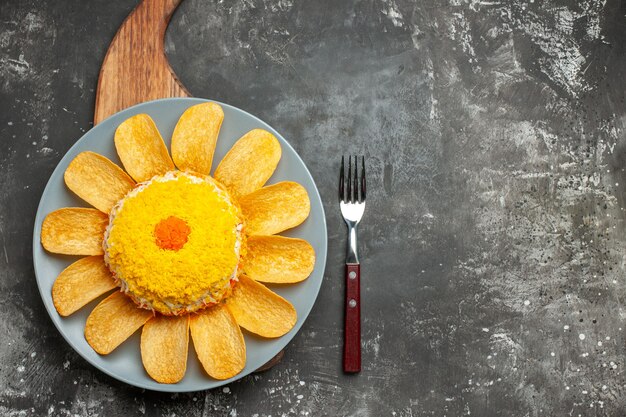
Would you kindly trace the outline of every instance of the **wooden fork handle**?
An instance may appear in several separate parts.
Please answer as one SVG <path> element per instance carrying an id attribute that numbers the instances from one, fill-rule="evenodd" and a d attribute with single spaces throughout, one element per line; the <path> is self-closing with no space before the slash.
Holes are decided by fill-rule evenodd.
<path id="1" fill-rule="evenodd" d="M 360 308 L 360 264 L 346 264 L 346 279 L 344 333 L 343 371 L 347 373 L 356 373 L 361 371 L 361 331 Z"/>

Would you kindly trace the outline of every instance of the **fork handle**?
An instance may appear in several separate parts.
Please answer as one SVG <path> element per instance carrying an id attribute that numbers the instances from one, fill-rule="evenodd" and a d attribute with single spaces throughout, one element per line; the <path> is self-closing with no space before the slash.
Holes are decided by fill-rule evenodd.
<path id="1" fill-rule="evenodd" d="M 343 370 L 347 373 L 358 373 L 361 369 L 361 331 L 360 308 L 360 263 L 346 264 L 346 281 L 344 331 Z"/>

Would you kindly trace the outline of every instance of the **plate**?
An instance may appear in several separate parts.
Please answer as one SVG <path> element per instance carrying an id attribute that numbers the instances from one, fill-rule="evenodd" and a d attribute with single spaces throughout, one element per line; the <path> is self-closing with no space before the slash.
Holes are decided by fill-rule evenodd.
<path id="1" fill-rule="evenodd" d="M 215 388 L 242 378 L 262 366 L 286 346 L 302 326 L 313 306 L 322 282 L 327 252 L 327 234 L 324 210 L 320 196 L 313 179 L 301 158 L 283 137 L 269 125 L 256 117 L 240 109 L 221 103 L 225 115 L 214 155 L 213 170 L 238 138 L 253 128 L 266 129 L 277 137 L 282 147 L 282 157 L 276 170 L 268 184 L 286 180 L 296 181 L 307 189 L 311 202 L 311 210 L 308 219 L 298 227 L 280 234 L 307 240 L 315 248 L 316 260 L 314 270 L 308 279 L 300 283 L 287 286 L 267 285 L 274 291 L 290 301 L 297 310 L 298 320 L 293 329 L 282 337 L 275 339 L 264 339 L 243 330 L 247 351 L 247 363 L 242 372 L 232 378 L 222 381 L 213 379 L 204 372 L 194 350 L 190 345 L 186 376 L 177 384 L 161 384 L 151 379 L 144 369 L 140 357 L 140 330 L 107 356 L 100 356 L 89 346 L 84 337 L 84 329 L 86 318 L 104 295 L 67 318 L 61 317 L 54 307 L 51 295 L 51 288 L 58 274 L 66 267 L 80 257 L 51 254 L 45 251 L 40 243 L 41 223 L 48 213 L 63 207 L 89 207 L 86 203 L 72 193 L 64 184 L 63 175 L 68 165 L 77 154 L 84 151 L 92 151 L 105 156 L 117 164 L 122 166 L 115 150 L 113 138 L 116 127 L 126 119 L 136 114 L 145 113 L 153 118 L 169 150 L 173 130 L 181 114 L 189 107 L 209 100 L 194 98 L 169 98 L 142 103 L 119 112 L 92 128 L 69 149 L 53 172 L 45 188 L 36 214 L 33 240 L 33 256 L 36 279 L 43 302 L 54 324 L 73 349 L 95 367 L 119 380 L 137 387 L 164 392 L 188 392 Z"/>

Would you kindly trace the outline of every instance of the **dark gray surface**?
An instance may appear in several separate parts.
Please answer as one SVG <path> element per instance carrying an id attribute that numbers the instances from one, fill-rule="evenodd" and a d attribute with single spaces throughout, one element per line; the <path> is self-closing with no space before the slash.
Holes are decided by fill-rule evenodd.
<path id="1" fill-rule="evenodd" d="M 626 28 L 625 5 L 619 1 L 428 1 L 222 2 L 186 0 L 174 16 L 166 38 L 172 66 L 193 95 L 225 101 L 257 115 L 282 132 L 305 160 L 318 184 L 328 213 L 330 254 L 321 295 L 307 323 L 287 350 L 283 363 L 265 374 L 249 377 L 222 390 L 172 396 L 136 390 L 104 376 L 78 357 L 56 333 L 39 298 L 32 271 L 30 239 L 35 208 L 48 176 L 65 151 L 90 126 L 98 69 L 109 41 L 134 1 L 65 2 L 3 1 L 0 7 L 0 244 L 0 415 L 88 415 L 271 416 L 321 415 L 390 416 L 621 415 L 625 407 L 625 270 L 626 103 Z M 335 205 L 338 156 L 342 152 L 364 152 L 368 157 L 369 199 L 362 231 L 364 372 L 347 377 L 340 372 L 342 267 L 345 233 Z"/>

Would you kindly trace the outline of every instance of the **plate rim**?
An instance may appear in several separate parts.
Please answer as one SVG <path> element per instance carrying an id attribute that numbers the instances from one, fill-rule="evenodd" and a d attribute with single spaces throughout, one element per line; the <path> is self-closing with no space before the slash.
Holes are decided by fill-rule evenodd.
<path id="1" fill-rule="evenodd" d="M 309 316 L 317 300 L 323 281 L 326 268 L 328 248 L 328 233 L 326 216 L 322 198 L 314 178 L 302 158 L 289 142 L 272 126 L 258 117 L 244 110 L 232 105 L 215 100 L 195 97 L 172 97 L 158 99 L 142 102 L 126 108 L 108 117 L 82 134 L 65 152 L 50 174 L 40 198 L 34 219 L 32 249 L 34 274 L 41 300 L 50 319 L 59 333 L 70 347 L 81 357 L 92 366 L 116 380 L 137 388 L 158 392 L 180 393 L 195 392 L 218 388 L 237 381 L 253 373 L 255 369 L 240 373 L 226 380 L 217 380 L 205 375 L 208 381 L 216 381 L 217 385 L 210 387 L 201 386 L 193 389 L 180 389 L 178 384 L 163 384 L 153 381 L 157 386 L 150 386 L 141 382 L 137 383 L 114 373 L 105 367 L 93 362 L 79 349 L 62 329 L 52 315 L 57 311 L 52 311 L 44 300 L 45 294 L 39 279 L 40 273 L 36 259 L 37 255 L 36 249 L 40 242 L 39 226 L 42 222 L 42 204 L 50 192 L 52 178 L 59 167 L 68 155 L 89 132 L 121 113 L 134 110 L 158 102 L 167 102 L 178 101 L 195 103 L 212 102 L 242 113 L 258 122 L 269 127 L 293 153 L 304 169 L 305 173 L 311 180 L 315 192 L 314 196 L 320 204 L 324 238 L 322 253 L 315 256 L 321 259 L 321 278 L 314 288 L 314 299 L 307 311 L 303 311 L 303 320 L 295 325 L 288 334 L 280 337 L 280 347 L 275 355 L 285 348 L 299 332 Z"/>

